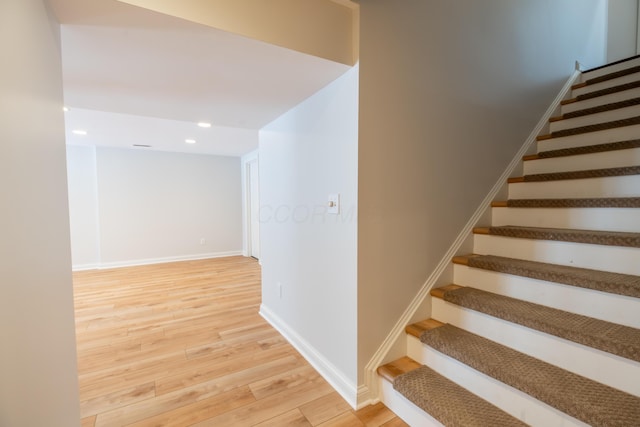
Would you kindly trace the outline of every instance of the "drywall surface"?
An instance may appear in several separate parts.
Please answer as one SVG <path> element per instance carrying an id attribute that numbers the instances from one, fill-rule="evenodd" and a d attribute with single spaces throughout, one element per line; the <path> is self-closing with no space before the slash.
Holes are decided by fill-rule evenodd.
<path id="1" fill-rule="evenodd" d="M 354 55 L 354 45 L 353 27 L 358 24 L 354 20 L 356 5 L 345 2 L 306 0 L 272 0 L 268 2 L 261 2 L 242 0 L 183 0 L 179 2 L 168 0 L 118 0 L 126 3 L 147 8 L 155 11 L 206 25 L 312 55 L 353 66 L 357 59 Z"/>
<path id="2" fill-rule="evenodd" d="M 75 269 L 88 269 L 100 267 L 100 250 L 97 185 L 96 152 L 95 147 L 75 146 L 67 145 L 67 166 L 69 201 L 69 212 L 71 233 L 72 263 Z"/>
<path id="3" fill-rule="evenodd" d="M 0 73 L 0 160 L 0 180 L 2 237 L 0 247 L 0 426 L 41 426 L 64 427 L 79 426 L 80 418 L 75 345 L 75 337 L 65 162 L 64 124 L 62 108 L 62 82 L 59 37 L 59 26 L 42 0 L 3 0 L 0 4 L 0 47 L 3 57 Z"/>
<path id="4" fill-rule="evenodd" d="M 607 62 L 612 62 L 637 55 L 637 36 L 639 11 L 638 8 L 638 0 L 608 0 Z"/>
<path id="5" fill-rule="evenodd" d="M 215 256 L 236 255 L 241 254 L 242 246 L 241 187 L 240 158 L 106 148 L 97 148 L 97 168 L 101 253 L 102 266 Z"/>
<path id="6" fill-rule="evenodd" d="M 486 0 L 401 0 L 395 1 L 369 0 L 361 2 L 359 151 L 358 156 L 358 364 L 360 373 L 472 215 L 573 71 L 576 59 L 588 67 L 600 65 L 606 60 L 606 0 Z"/>
<path id="7" fill-rule="evenodd" d="M 358 68 L 356 67 L 337 80 L 261 130 L 259 147 L 260 165 L 260 220 L 261 260 L 263 271 L 263 306 L 281 322 L 281 326 L 297 346 L 306 348 L 317 366 L 349 400 L 354 401 L 356 392 L 357 324 L 356 256 L 357 238 L 357 157 Z M 328 195 L 340 193 L 341 214 L 335 215 L 327 213 Z"/>
<path id="8" fill-rule="evenodd" d="M 68 146 L 70 207 L 74 268 L 112 267 L 236 255 L 242 254 L 242 202 L 240 158 L 112 148 Z"/>

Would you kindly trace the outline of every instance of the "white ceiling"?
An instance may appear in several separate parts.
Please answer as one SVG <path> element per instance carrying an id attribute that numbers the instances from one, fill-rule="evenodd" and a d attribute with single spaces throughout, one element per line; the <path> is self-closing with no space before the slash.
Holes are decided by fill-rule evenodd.
<path id="1" fill-rule="evenodd" d="M 129 147 L 134 144 L 147 145 L 159 150 L 239 156 L 256 148 L 258 130 L 347 71 L 348 66 L 164 15 L 111 0 L 49 0 L 61 24 L 65 105 L 70 109 L 66 114 L 68 144 Z M 214 124 L 210 129 L 201 129 L 195 124 L 202 121 Z M 72 135 L 72 129 L 87 130 L 87 136 Z M 184 144 L 187 138 L 197 140 L 197 144 Z"/>

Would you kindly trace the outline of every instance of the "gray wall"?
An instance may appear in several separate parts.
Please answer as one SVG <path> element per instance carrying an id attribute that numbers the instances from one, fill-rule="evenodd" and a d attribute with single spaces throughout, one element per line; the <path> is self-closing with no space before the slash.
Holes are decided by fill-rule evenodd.
<path id="1" fill-rule="evenodd" d="M 70 146 L 68 152 L 69 200 L 71 219 L 73 262 L 75 268 L 105 267 L 242 254 L 242 200 L 240 158 L 232 157 L 97 147 L 99 148 Z"/>
<path id="2" fill-rule="evenodd" d="M 360 373 L 374 353 L 505 168 L 574 69 L 574 61 L 579 60 L 589 67 L 604 63 L 606 51 L 606 0 L 395 0 L 367 0 L 360 3 L 361 11 L 358 224 L 358 364 Z"/>
<path id="3" fill-rule="evenodd" d="M 3 56 L 0 71 L 0 157 L 0 192 L 2 196 L 0 254 L 0 424 L 8 427 L 37 426 L 70 427 L 79 425 L 79 404 L 77 378 L 66 182 L 62 83 L 58 24 L 48 12 L 42 0 L 3 0 L 0 4 L 0 50 Z"/>

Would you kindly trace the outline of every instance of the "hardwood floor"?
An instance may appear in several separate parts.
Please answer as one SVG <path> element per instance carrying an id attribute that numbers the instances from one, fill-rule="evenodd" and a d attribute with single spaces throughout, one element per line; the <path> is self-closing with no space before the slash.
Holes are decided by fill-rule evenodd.
<path id="1" fill-rule="evenodd" d="M 74 273 L 75 302 L 82 427 L 125 426 L 323 426 L 407 426 L 381 403 L 355 412 L 304 359 L 258 313 L 260 301 L 260 267 L 254 259 L 240 257 L 171 263 L 148 266 Z"/>

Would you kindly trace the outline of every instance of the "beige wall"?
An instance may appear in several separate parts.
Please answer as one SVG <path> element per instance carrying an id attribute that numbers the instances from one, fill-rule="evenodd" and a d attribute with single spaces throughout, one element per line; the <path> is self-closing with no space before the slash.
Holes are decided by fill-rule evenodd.
<path id="1" fill-rule="evenodd" d="M 352 66 L 357 59 L 357 51 L 353 47 L 358 45 L 354 38 L 353 26 L 357 24 L 354 11 L 355 6 L 347 2 L 337 2 L 326 0 L 273 0 L 265 1 L 243 0 L 138 0 L 118 0 L 123 2 L 192 21 L 273 44 Z"/>
<path id="2" fill-rule="evenodd" d="M 607 52 L 607 62 L 612 62 L 630 57 L 636 55 L 637 51 L 636 47 L 638 34 L 637 35 L 638 21 L 638 0 L 609 0 L 608 5 L 608 29 Z"/>
<path id="3" fill-rule="evenodd" d="M 359 155 L 358 222 L 358 364 L 360 376 L 365 366 L 506 167 L 573 70 L 575 59 L 589 66 L 599 65 L 605 60 L 606 4 L 604 0 L 449 0 L 369 0 L 361 2 Z"/>
<path id="4" fill-rule="evenodd" d="M 77 381 L 65 164 L 64 126 L 62 108 L 62 84 L 58 25 L 48 12 L 42 0 L 3 0 L 0 4 L 0 50 L 3 56 L 0 71 L 0 157 L 0 192 L 2 196 L 0 254 L 0 426 L 27 427 L 37 426 L 70 427 L 79 425 L 79 406 Z"/>

